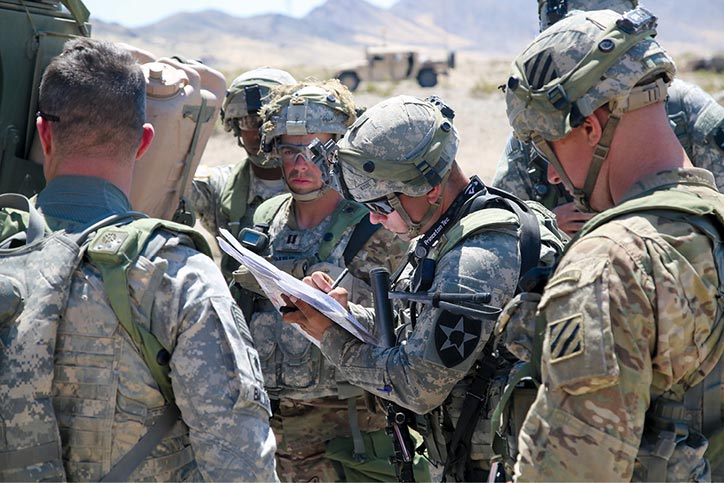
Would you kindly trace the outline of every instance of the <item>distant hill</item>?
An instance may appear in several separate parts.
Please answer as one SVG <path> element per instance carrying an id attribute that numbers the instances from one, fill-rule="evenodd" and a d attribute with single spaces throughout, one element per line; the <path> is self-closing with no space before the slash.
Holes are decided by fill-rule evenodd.
<path id="1" fill-rule="evenodd" d="M 160 55 L 179 53 L 200 59 L 221 69 L 256 66 L 260 64 L 330 66 L 362 56 L 362 46 L 387 43 L 411 45 L 426 49 L 453 49 L 463 52 L 508 58 L 523 48 L 537 33 L 538 25 L 535 0 L 399 0 L 390 9 L 381 9 L 363 0 L 328 0 L 301 19 L 281 15 L 264 15 L 242 18 L 213 10 L 194 13 L 180 13 L 151 24 L 132 29 L 91 19 L 94 37 L 127 42 Z M 707 0 L 658 0 L 649 2 L 650 7 L 659 17 L 659 37 L 667 48 L 675 53 L 689 52 L 702 55 L 724 50 L 724 30 L 720 27 L 724 16 L 724 2 Z"/>

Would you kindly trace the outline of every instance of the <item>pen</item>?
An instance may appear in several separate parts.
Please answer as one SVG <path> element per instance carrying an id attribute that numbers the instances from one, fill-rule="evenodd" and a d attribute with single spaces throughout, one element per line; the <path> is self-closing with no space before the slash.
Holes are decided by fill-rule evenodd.
<path id="1" fill-rule="evenodd" d="M 349 269 L 345 268 L 342 272 L 334 281 L 329 290 L 330 291 L 337 287 L 342 281 L 345 276 L 349 273 Z"/>

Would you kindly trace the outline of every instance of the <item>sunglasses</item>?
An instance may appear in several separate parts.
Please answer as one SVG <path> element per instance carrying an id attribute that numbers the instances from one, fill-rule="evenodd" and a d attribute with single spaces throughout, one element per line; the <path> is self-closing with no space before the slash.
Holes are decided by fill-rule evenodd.
<path id="1" fill-rule="evenodd" d="M 370 212 L 380 215 L 386 216 L 390 214 L 396 209 L 392 207 L 388 197 L 382 197 L 372 200 L 364 201 L 360 202 L 367 207 Z"/>

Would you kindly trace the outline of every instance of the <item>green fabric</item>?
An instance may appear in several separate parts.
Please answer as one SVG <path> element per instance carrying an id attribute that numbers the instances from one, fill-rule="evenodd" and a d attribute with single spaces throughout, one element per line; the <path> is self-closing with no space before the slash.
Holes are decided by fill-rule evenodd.
<path id="1" fill-rule="evenodd" d="M 270 224 L 279 210 L 280 210 L 284 203 L 291 199 L 292 195 L 289 193 L 283 193 L 264 201 L 257 209 L 254 213 L 253 221 L 254 225 L 266 224 Z"/>
<path id="2" fill-rule="evenodd" d="M 353 458 L 354 446 L 352 438 L 335 438 L 328 443 L 325 456 L 331 460 L 337 461 L 343 466 L 347 482 L 369 482 L 376 481 L 383 482 L 396 481 L 396 475 L 395 468 L 388 460 L 389 455 L 393 454 L 392 439 L 382 430 L 362 434 L 368 460 L 364 462 L 358 462 Z M 416 481 L 432 481 L 427 460 L 418 454 L 414 456 L 414 476 Z M 411 434 L 417 447 L 422 443 L 421 437 L 412 431 Z"/>
<path id="3" fill-rule="evenodd" d="M 28 221 L 28 214 L 19 211 L 7 209 L 7 210 L 0 211 L 0 243 L 7 238 L 23 231 L 26 229 Z"/>
<path id="4" fill-rule="evenodd" d="M 250 185 L 250 173 L 251 167 L 250 162 L 247 158 L 236 164 L 233 168 L 221 195 L 220 207 L 221 211 L 228 220 L 234 222 L 238 221 L 245 215 L 248 208 L 248 200 Z M 235 224 L 230 227 L 237 232 L 232 235 L 237 236 L 240 226 Z"/>
<path id="5" fill-rule="evenodd" d="M 197 250 L 211 257 L 210 248 L 204 237 L 193 229 L 184 225 L 164 220 L 145 218 L 120 226 L 110 226 L 100 229 L 91 242 L 87 251 L 90 261 L 101 273 L 105 290 L 112 307 L 124 329 L 127 331 L 152 374 L 165 398 L 169 403 L 175 400 L 169 375 L 170 369 L 168 364 L 162 365 L 157 361 L 157 355 L 164 348 L 153 334 L 133 320 L 128 283 L 128 270 L 142 252 L 147 242 L 153 233 L 160 229 L 190 236 Z"/>
<path id="6" fill-rule="evenodd" d="M 483 230 L 506 229 L 516 230 L 519 224 L 517 216 L 512 212 L 507 210 L 495 208 L 489 208 L 472 212 L 464 217 L 445 234 L 445 241 L 436 251 L 438 260 L 463 240 L 473 234 Z"/>

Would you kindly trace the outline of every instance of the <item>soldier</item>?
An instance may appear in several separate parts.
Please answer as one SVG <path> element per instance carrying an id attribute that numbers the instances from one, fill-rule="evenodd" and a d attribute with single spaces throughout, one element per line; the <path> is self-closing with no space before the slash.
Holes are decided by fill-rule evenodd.
<path id="1" fill-rule="evenodd" d="M 57 343 L 48 349 L 54 368 L 51 390 L 41 397 L 51 396 L 59 428 L 62 462 L 58 473 L 42 476 L 54 445 L 10 453 L 6 445 L 17 445 L 15 432 L 3 437 L 2 479 L 21 480 L 13 468 L 30 472 L 32 480 L 154 480 L 275 481 L 274 437 L 268 425 L 269 403 L 248 329 L 212 259 L 187 246 L 195 235 L 184 227 L 158 221 L 169 229 L 155 230 L 141 255 L 124 270 L 112 272 L 128 282 L 113 285 L 113 291 L 106 290 L 106 273 L 93 254 L 111 255 L 130 232 L 116 227 L 98 246 L 92 242 L 72 274 L 68 298 L 57 328 Z M 43 167 L 48 186 L 38 194 L 36 205 L 50 228 L 77 235 L 110 215 L 124 217 L 132 209 L 128 200 L 134 164 L 151 143 L 155 130 L 145 122 L 145 83 L 141 68 L 128 52 L 110 43 L 79 38 L 68 42 L 63 52 L 51 61 L 41 80 L 37 126 L 45 157 Z M 128 326 L 149 335 L 165 349 L 157 353 L 158 365 L 170 367 L 171 391 L 164 391 Z M 14 367 L 14 361 L 3 358 L 3 395 L 8 378 L 26 374 L 28 368 Z M 125 326 L 124 302 L 134 323 Z M 3 432 L 14 420 L 3 413 Z M 45 266 L 57 263 L 49 251 Z M 7 345 L 13 338 L 3 329 L 3 340 Z M 47 354 L 37 342 L 38 360 Z M 140 440 L 150 442 L 159 437 L 144 450 Z M 44 312 L 54 305 L 32 308 Z M 35 437 L 32 428 L 23 437 Z M 30 424 L 43 424 L 37 416 Z"/>
<path id="2" fill-rule="evenodd" d="M 254 212 L 261 203 L 285 191 L 280 164 L 277 158 L 265 156 L 260 150 L 260 135 L 261 119 L 259 112 L 268 100 L 270 91 L 274 86 L 295 84 L 296 80 L 286 71 L 270 68 L 257 68 L 239 75 L 231 84 L 223 104 L 221 115 L 224 128 L 227 132 L 232 132 L 239 146 L 245 150 L 246 157 L 236 164 L 216 167 L 200 166 L 195 175 L 192 183 L 191 202 L 201 224 L 210 234 L 217 235 L 221 227 L 237 236 L 243 228 L 252 226 Z M 237 264 L 226 254 L 222 253 L 221 268 L 225 278 L 230 281 L 231 275 Z"/>
<path id="3" fill-rule="evenodd" d="M 654 39 L 656 18 L 641 7 L 622 15 L 610 10 L 571 14 L 540 34 L 513 63 L 506 94 L 508 117 L 518 139 L 532 143 L 550 164 L 548 178 L 553 182 L 563 181 L 580 210 L 599 212 L 572 241 L 544 291 L 538 307 L 542 338 L 536 341 L 541 351 L 542 383 L 520 434 L 516 476 L 519 481 L 704 481 L 722 481 L 722 456 L 706 455 L 707 437 L 718 434 L 721 451 L 721 363 L 724 333 L 720 297 L 722 286 L 721 231 L 724 227 L 724 197 L 717 190 L 712 173 L 693 166 L 670 126 L 665 107 L 666 87 L 676 73 L 673 61 Z M 710 475 L 710 463 L 720 468 Z"/>
<path id="4" fill-rule="evenodd" d="M 563 242 L 542 220 L 552 221 L 552 214 L 533 201 L 530 206 L 506 194 L 487 188 L 476 176 L 468 178 L 455 160 L 459 137 L 451 122 L 455 112 L 436 97 L 424 100 L 409 96 L 397 96 L 373 106 L 352 126 L 339 144 L 339 154 L 333 171 L 346 198 L 361 201 L 372 211 L 371 218 L 405 240 L 414 240 L 408 265 L 393 280 L 395 293 L 408 300 L 394 311 L 398 323 L 403 325 L 404 343 L 388 348 L 363 343 L 300 300 L 291 299 L 302 310 L 285 315 L 285 321 L 297 323 L 321 343 L 321 351 L 350 382 L 422 415 L 443 404 L 442 436 L 435 444 L 428 436 L 427 449 L 432 459 L 446 463 L 446 476 L 459 481 L 485 481 L 493 453 L 488 415 L 494 403 L 483 407 L 475 405 L 503 386 L 491 382 L 497 370 L 507 372 L 511 363 L 508 358 L 493 359 L 491 337 L 496 310 L 489 313 L 444 305 L 440 309 L 429 300 L 420 305 L 411 297 L 434 293 L 471 294 L 471 299 L 488 292 L 492 306 L 502 307 L 516 292 L 520 275 L 541 263 L 551 265 Z M 347 304 L 344 290 L 336 289 L 330 292 L 360 320 L 369 323 L 378 315 L 356 304 Z M 316 272 L 305 281 L 329 293 L 332 279 Z M 452 456 L 445 462 L 445 443 L 451 446 Z M 475 428 L 467 441 L 460 435 Z M 481 373 L 481 367 L 492 367 L 492 373 Z M 441 423 L 431 419 L 432 429 Z"/>
<path id="5" fill-rule="evenodd" d="M 342 199 L 339 194 L 323 183 L 321 171 L 312 162 L 308 145 L 317 138 L 321 143 L 340 138 L 356 117 L 354 101 L 348 90 L 336 80 L 322 82 L 308 82 L 276 87 L 262 113 L 262 145 L 268 156 L 280 159 L 284 180 L 290 193 L 277 196 L 261 204 L 254 214 L 255 231 L 247 230 L 240 235 L 241 242 L 257 250 L 278 267 L 299 278 L 314 270 L 324 270 L 334 277 L 349 269 L 343 285 L 351 290 L 354 301 L 369 302 L 369 269 L 379 265 L 394 268 L 404 256 L 406 244 L 395 240 L 392 234 L 369 223 L 369 213 L 362 205 Z M 368 405 L 369 400 L 362 391 L 349 385 L 327 362 L 316 347 L 293 327 L 282 323 L 280 314 L 269 301 L 256 295 L 250 320 L 252 336 L 260 353 L 266 388 L 273 400 L 275 408 L 272 426 L 277 436 L 277 459 L 280 478 L 285 481 L 309 481 L 372 480 L 386 476 L 369 473 L 359 462 L 367 458 L 369 466 L 381 462 L 388 467 L 388 480 L 393 474 L 386 460 L 391 452 L 389 440 L 384 434 L 384 415 Z M 257 290 L 253 278 L 242 266 L 234 275 L 235 281 L 247 290 Z M 334 450 L 344 444 L 342 438 L 350 443 L 348 452 Z M 258 246 L 259 239 L 268 239 L 268 247 Z"/>
<path id="6" fill-rule="evenodd" d="M 666 107 L 672 127 L 694 165 L 707 169 L 713 173 L 719 189 L 724 189 L 724 108 L 698 86 L 676 78 L 669 88 Z M 546 176 L 547 164 L 537 155 L 529 144 L 520 142 L 511 135 L 500 158 L 492 184 L 525 199 L 537 200 L 555 212 L 559 227 L 572 236 L 593 214 L 577 211 L 564 186 L 549 183 Z M 633 8 L 639 3 L 635 0 L 540 0 L 539 5 L 539 15 L 541 31 L 563 18 L 568 12 L 576 9 L 583 10 L 610 9 L 622 13 Z"/>

